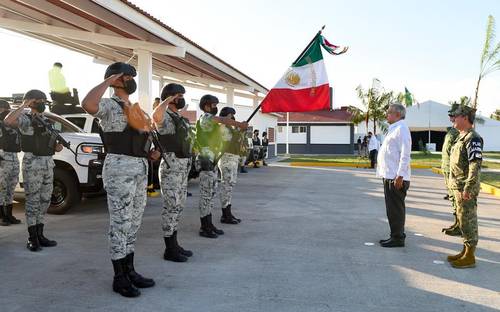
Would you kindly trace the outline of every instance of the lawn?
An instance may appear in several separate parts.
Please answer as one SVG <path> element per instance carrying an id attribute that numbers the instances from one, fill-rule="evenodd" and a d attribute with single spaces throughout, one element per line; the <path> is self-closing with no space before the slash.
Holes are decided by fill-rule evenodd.
<path id="1" fill-rule="evenodd" d="M 482 172 L 481 175 L 481 182 L 500 188 L 500 173 L 486 172 Z"/>
<path id="2" fill-rule="evenodd" d="M 483 153 L 485 158 L 489 158 L 498 159 L 500 160 L 500 152 L 485 152 Z"/>

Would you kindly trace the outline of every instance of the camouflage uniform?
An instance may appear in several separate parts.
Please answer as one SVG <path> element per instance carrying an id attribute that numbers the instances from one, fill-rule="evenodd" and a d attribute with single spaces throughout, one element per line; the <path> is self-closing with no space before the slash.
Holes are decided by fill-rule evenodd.
<path id="1" fill-rule="evenodd" d="M 210 162 L 212 166 L 211 170 L 206 170 L 206 168 L 202 168 L 200 175 L 200 200 L 199 205 L 200 213 L 200 217 L 204 217 L 210 214 L 213 209 L 213 199 L 215 195 L 217 187 L 217 174 L 215 170 L 214 162 L 217 156 L 216 154 L 220 149 L 220 145 L 215 146 L 199 146 L 199 151 L 198 160 L 203 159 Z M 209 113 L 204 113 L 197 122 L 197 136 L 201 135 L 199 130 L 206 132 L 211 132 L 217 134 L 219 130 L 219 125 L 212 120 L 213 115 Z"/>
<path id="2" fill-rule="evenodd" d="M 111 259 L 114 260 L 124 258 L 128 255 L 134 253 L 134 246 L 141 223 L 143 214 L 147 199 L 146 191 L 147 185 L 148 167 L 147 158 L 125 155 L 108 153 L 105 159 L 103 169 L 103 179 L 104 187 L 107 193 L 107 199 L 110 218 L 109 238 Z M 104 132 L 120 132 L 124 130 L 127 125 L 127 119 L 121 107 L 115 100 L 107 98 L 102 98 L 99 104 L 99 110 L 94 116 L 100 119 L 100 126 Z M 118 97 L 113 96 L 116 100 L 121 101 Z"/>
<path id="3" fill-rule="evenodd" d="M 13 203 L 14 195 L 15 188 L 18 182 L 19 178 L 19 165 L 18 154 L 13 152 L 8 152 L 0 151 L 0 157 L 4 158 L 0 162 L 0 172 L 2 177 L 0 183 L 1 183 L 0 192 L 0 205 L 8 205 Z"/>
<path id="4" fill-rule="evenodd" d="M 454 145 L 459 135 L 459 131 L 452 127 L 448 131 L 444 139 L 442 150 L 442 158 L 441 167 L 447 189 L 448 190 L 449 200 L 451 201 L 454 215 L 456 213 L 456 209 L 453 195 L 453 191 L 450 188 L 449 184 L 450 164 L 450 154 L 452 146 Z"/>
<path id="5" fill-rule="evenodd" d="M 482 159 L 482 153 L 483 141 L 480 135 L 471 128 L 466 132 L 460 134 L 450 153 L 450 172 L 449 181 L 450 189 L 452 189 L 455 200 L 458 220 L 465 246 L 474 247 L 478 244 L 477 206 L 477 199 L 480 189 L 480 171 Z M 463 201 L 462 192 L 466 191 L 471 195 L 471 200 Z"/>
<path id="6" fill-rule="evenodd" d="M 191 167 L 191 158 L 178 158 L 172 151 L 165 154 L 168 161 L 168 167 L 163 158 L 160 165 L 160 182 L 163 199 L 162 226 L 165 237 L 170 237 L 177 230 L 181 214 L 185 206 L 187 194 L 188 175 Z M 162 124 L 158 126 L 158 131 L 160 135 L 175 134 L 176 130 L 174 121 L 167 111 L 164 115 L 164 120 Z M 185 126 L 189 129 L 189 125 L 184 119 L 180 119 L 186 122 Z M 169 110 L 170 114 L 178 114 Z"/>
<path id="7" fill-rule="evenodd" d="M 25 152 L 22 162 L 22 166 L 23 184 L 26 196 L 25 210 L 26 220 L 28 227 L 39 224 L 43 224 L 45 214 L 49 206 L 53 189 L 53 170 L 55 166 L 52 156 L 36 156 L 29 152 Z M 34 130 L 31 119 L 26 114 L 22 114 L 19 118 L 18 122 L 20 133 L 29 136 L 34 135 Z"/>
<path id="8" fill-rule="evenodd" d="M 232 194 L 232 188 L 236 185 L 237 179 L 238 167 L 240 159 L 240 155 L 225 152 L 220 159 L 218 164 L 221 174 L 221 183 L 219 193 L 222 207 L 225 208 L 231 204 Z M 239 135 L 231 127 L 225 126 L 221 126 L 221 130 L 222 140 L 223 144 L 230 144 L 232 140 L 234 135 Z"/>

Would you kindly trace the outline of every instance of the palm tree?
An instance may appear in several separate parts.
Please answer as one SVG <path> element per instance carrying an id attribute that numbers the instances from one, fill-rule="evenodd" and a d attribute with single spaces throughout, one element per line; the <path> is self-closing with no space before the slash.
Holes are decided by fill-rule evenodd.
<path id="1" fill-rule="evenodd" d="M 473 107 L 470 98 L 466 96 L 462 96 L 458 101 L 450 101 L 449 104 L 451 105 L 456 104 L 466 106 Z M 481 117 L 476 115 L 475 120 L 478 124 L 484 124 L 485 122 L 484 118 Z"/>
<path id="2" fill-rule="evenodd" d="M 486 37 L 481 56 L 480 63 L 480 70 L 479 75 L 476 86 L 474 99 L 472 107 L 477 109 L 477 101 L 480 83 L 485 76 L 491 73 L 500 69 L 500 42 L 493 46 L 493 42 L 495 39 L 495 20 L 493 16 L 489 14 L 486 32 Z"/>
<path id="3" fill-rule="evenodd" d="M 496 111 L 490 115 L 490 118 L 496 120 L 500 121 L 500 109 L 496 109 L 498 110 L 494 110 Z"/>
<path id="4" fill-rule="evenodd" d="M 352 120 L 354 124 L 360 124 L 364 119 L 366 126 L 367 130 L 370 119 L 373 123 L 373 129 L 374 135 L 376 134 L 377 126 L 382 124 L 385 117 L 386 111 L 390 103 L 393 99 L 393 92 L 385 92 L 380 85 L 380 80 L 373 78 L 372 87 L 365 91 L 361 85 L 356 88 L 357 94 L 361 101 L 365 109 L 361 109 L 351 106 L 349 110 L 353 116 Z"/>

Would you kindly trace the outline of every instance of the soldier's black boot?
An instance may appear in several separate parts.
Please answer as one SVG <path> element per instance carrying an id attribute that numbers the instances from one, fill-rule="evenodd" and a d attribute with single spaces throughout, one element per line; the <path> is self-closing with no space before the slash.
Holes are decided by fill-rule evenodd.
<path id="1" fill-rule="evenodd" d="M 113 286 L 113 291 L 116 292 L 125 297 L 137 297 L 140 295 L 140 291 L 135 287 L 132 284 L 128 276 L 124 271 L 124 266 L 125 258 L 121 258 L 123 259 L 112 260 L 113 267 L 114 271 Z"/>
<path id="2" fill-rule="evenodd" d="M 209 226 L 208 221 L 208 214 L 207 216 L 200 218 L 201 225 L 199 233 L 200 236 L 208 238 L 217 238 L 218 236 L 217 234 L 213 232 L 212 228 Z"/>
<path id="3" fill-rule="evenodd" d="M 212 221 L 212 214 L 209 214 L 207 219 L 208 225 L 212 230 L 215 234 L 219 235 L 223 235 L 224 233 L 224 231 L 216 228 L 213 224 Z"/>
<path id="4" fill-rule="evenodd" d="M 187 257 L 181 254 L 179 249 L 176 247 L 175 243 L 175 239 L 172 234 L 172 236 L 168 237 L 164 237 L 165 244 L 164 259 L 165 260 L 167 260 L 175 262 L 185 262 L 188 260 Z"/>
<path id="5" fill-rule="evenodd" d="M 4 211 L 6 217 L 12 225 L 13 224 L 20 224 L 21 222 L 21 221 L 14 217 L 12 214 L 13 205 L 11 204 L 5 206 Z"/>
<path id="6" fill-rule="evenodd" d="M 174 231 L 173 235 L 174 239 L 174 242 L 176 247 L 183 256 L 190 257 L 194 254 L 193 253 L 192 251 L 183 249 L 178 243 L 177 236 L 177 231 Z"/>
<path id="7" fill-rule="evenodd" d="M 241 166 L 240 169 L 240 173 L 248 173 L 248 172 L 245 167 L 246 166 Z"/>
<path id="8" fill-rule="evenodd" d="M 221 223 L 230 224 L 237 224 L 242 221 L 241 220 L 233 216 L 231 212 L 231 204 L 226 207 L 227 208 L 222 208 L 222 215 L 220 221 Z"/>
<path id="9" fill-rule="evenodd" d="M 31 251 L 37 251 L 41 250 L 40 244 L 38 238 L 37 230 L 37 226 L 35 225 L 31 226 L 29 226 L 28 229 L 29 237 L 27 243 L 27 248 Z"/>
<path id="10" fill-rule="evenodd" d="M 10 225 L 9 219 L 6 217 L 5 212 L 5 206 L 1 205 L 0 208 L 0 225 L 2 226 L 6 226 Z"/>
<path id="11" fill-rule="evenodd" d="M 36 225 L 38 240 L 39 242 L 42 247 L 53 247 L 57 245 L 57 243 L 56 241 L 47 239 L 43 234 L 44 224 L 38 224 Z"/>
<path id="12" fill-rule="evenodd" d="M 146 288 L 153 287 L 155 284 L 154 280 L 149 278 L 146 278 L 141 275 L 135 271 L 134 264 L 134 253 L 129 253 L 124 259 L 123 266 L 123 270 L 133 285 L 134 286 L 138 288 Z"/>

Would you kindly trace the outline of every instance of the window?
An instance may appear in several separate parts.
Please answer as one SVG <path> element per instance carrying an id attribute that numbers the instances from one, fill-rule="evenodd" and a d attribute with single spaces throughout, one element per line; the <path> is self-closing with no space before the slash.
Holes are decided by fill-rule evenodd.
<path id="1" fill-rule="evenodd" d="M 282 133 L 283 131 L 283 126 L 278 126 L 278 133 Z"/>
<path id="2" fill-rule="evenodd" d="M 56 131 L 64 133 L 83 132 L 82 130 L 73 124 L 69 122 L 65 119 L 56 115 L 52 114 L 48 115 L 44 115 L 52 122 L 53 126 L 53 127 Z"/>
<path id="3" fill-rule="evenodd" d="M 66 117 L 66 119 L 73 123 L 83 130 L 85 126 L 86 118 L 84 117 Z"/>
<path id="4" fill-rule="evenodd" d="M 292 133 L 306 133 L 307 131 L 307 127 L 305 126 L 292 126 Z"/>
<path id="5" fill-rule="evenodd" d="M 269 142 L 275 142 L 275 129 L 273 128 L 268 128 L 268 138 Z"/>

